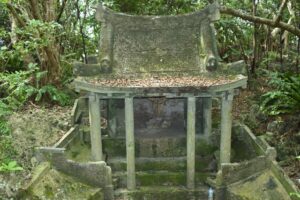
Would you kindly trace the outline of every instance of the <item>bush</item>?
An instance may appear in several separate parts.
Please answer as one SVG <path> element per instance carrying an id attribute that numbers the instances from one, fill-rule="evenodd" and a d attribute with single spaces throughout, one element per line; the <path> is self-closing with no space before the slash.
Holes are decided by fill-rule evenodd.
<path id="1" fill-rule="evenodd" d="M 262 96 L 261 101 L 261 105 L 260 107 L 263 112 L 269 115 L 275 115 L 287 113 L 298 113 L 300 110 L 300 75 L 294 75 L 287 73 L 282 73 L 274 72 L 269 74 L 270 79 L 269 84 L 275 88 L 273 91 L 268 92 Z"/>
<path id="2" fill-rule="evenodd" d="M 53 85 L 48 85 L 40 86 L 39 82 L 48 72 L 39 72 L 37 66 L 33 64 L 29 65 L 30 70 L 24 71 L 19 71 L 12 73 L 0 73 L 0 91 L 2 91 L 2 94 L 0 94 L 0 117 L 8 113 L 12 110 L 15 110 L 22 106 L 26 102 L 31 99 L 35 101 L 40 101 L 44 98 L 49 100 L 60 105 L 64 106 L 70 103 L 70 97 Z"/>

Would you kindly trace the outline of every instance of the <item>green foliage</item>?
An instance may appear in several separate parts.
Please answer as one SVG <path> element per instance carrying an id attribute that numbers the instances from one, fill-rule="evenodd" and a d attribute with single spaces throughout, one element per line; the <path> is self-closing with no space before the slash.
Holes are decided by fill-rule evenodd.
<path id="1" fill-rule="evenodd" d="M 10 133 L 10 128 L 6 121 L 0 118 L 0 135 L 9 135 Z"/>
<path id="2" fill-rule="evenodd" d="M 48 72 L 40 72 L 34 63 L 29 65 L 30 70 L 24 71 L 19 71 L 12 73 L 0 73 L 0 88 L 2 92 L 2 96 L 4 96 L 0 101 L 0 117 L 10 113 L 10 111 L 18 109 L 19 107 L 23 105 L 29 100 L 34 97 L 34 101 L 41 101 L 43 96 L 44 97 L 46 96 L 55 103 L 57 103 L 63 106 L 70 104 L 70 99 L 68 95 L 61 91 L 56 88 L 55 86 L 51 85 L 40 86 L 39 82 Z"/>
<path id="3" fill-rule="evenodd" d="M 11 161 L 9 162 L 6 164 L 7 163 L 2 163 L 0 166 L 0 172 L 7 172 L 18 171 L 22 171 L 23 169 L 22 167 L 18 166 L 17 162 L 15 161 Z"/>
<path id="4" fill-rule="evenodd" d="M 52 85 L 48 85 L 40 86 L 40 81 L 48 72 L 40 72 L 36 64 L 30 64 L 27 71 L 17 71 L 13 73 L 0 73 L 0 165 L 0 171 L 14 171 L 22 169 L 13 162 L 8 162 L 10 160 L 12 159 L 15 153 L 12 143 L 12 139 L 10 136 L 10 128 L 7 122 L 8 116 L 14 111 L 22 107 L 27 101 L 31 100 L 36 101 L 40 101 L 44 98 L 52 100 L 54 102 L 64 106 L 70 104 L 70 97 Z M 9 163 L 7 164 L 5 162 Z"/>
<path id="5" fill-rule="evenodd" d="M 8 12 L 4 4 L 8 2 L 8 0 L 0 0 L 0 20 L 1 18 L 0 23 L 0 28 L 2 27 L 6 29 L 8 29 L 10 25 L 9 20 Z"/>
<path id="6" fill-rule="evenodd" d="M 1 135 L 0 133 L 0 166 L 2 162 L 3 163 L 7 163 L 15 158 L 16 154 L 16 152 L 13 146 L 12 139 L 12 137 L 8 135 Z"/>
<path id="7" fill-rule="evenodd" d="M 57 89 L 55 86 L 51 85 L 46 85 L 37 90 L 37 92 L 36 96 L 35 101 L 39 101 L 41 100 L 43 96 L 49 96 L 52 101 L 59 103 L 59 105 L 64 106 L 69 105 L 70 103 L 70 97 L 65 93 Z"/>
<path id="8" fill-rule="evenodd" d="M 35 88 L 31 85 L 33 69 L 28 71 L 19 71 L 12 73 L 0 73 L 0 78 L 1 82 L 0 84 L 0 88 L 3 92 L 2 96 L 4 96 L 0 101 L 2 105 L 6 105 L 6 110 L 14 110 L 18 108 L 22 105 L 36 92 L 36 88 Z"/>
<path id="9" fill-rule="evenodd" d="M 296 113 L 300 111 L 300 75 L 293 75 L 286 73 L 281 73 L 276 72 L 272 73 L 269 73 L 270 79 L 269 84 L 275 87 L 275 90 L 268 92 L 262 96 L 261 105 L 261 110 L 265 113 L 271 115 L 276 115 L 286 113 Z"/>
<path id="10" fill-rule="evenodd" d="M 24 65 L 29 63 L 25 63 L 31 60 L 30 55 L 36 55 L 39 49 L 47 46 L 53 40 L 49 39 L 54 35 L 59 36 L 61 35 L 56 33 L 61 32 L 61 27 L 58 23 L 54 22 L 44 22 L 37 20 L 29 20 L 28 24 L 23 28 L 16 28 L 14 34 L 17 36 L 18 40 L 10 46 L 2 46 L 0 50 L 0 71 L 7 71 L 12 72 L 22 70 L 27 70 Z M 1 38 L 5 41 L 9 41 L 12 33 L 10 33 L 5 29 L 0 27 L 0 40 Z"/>
<path id="11" fill-rule="evenodd" d="M 136 1 L 128 0 L 104 0 L 104 4 L 112 9 L 127 13 L 135 14 L 152 15 L 158 15 L 177 14 L 190 12 L 199 9 L 199 7 L 203 7 L 207 2 L 208 1 L 188 0 L 178 0 L 174 1 L 164 0 L 157 0 L 153 1 L 143 0 L 134 0 Z"/>
<path id="12" fill-rule="evenodd" d="M 290 196 L 294 196 L 300 199 L 300 193 L 290 193 Z"/>

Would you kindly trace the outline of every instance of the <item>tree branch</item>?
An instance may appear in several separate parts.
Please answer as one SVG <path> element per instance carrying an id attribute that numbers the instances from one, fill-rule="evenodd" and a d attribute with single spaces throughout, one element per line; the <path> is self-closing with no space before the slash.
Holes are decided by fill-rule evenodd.
<path id="1" fill-rule="evenodd" d="M 20 17 L 20 16 L 13 5 L 9 3 L 6 4 L 6 5 L 12 15 L 16 20 L 16 21 L 20 28 L 21 27 L 25 27 L 26 25 L 26 23 L 23 18 Z"/>
<path id="2" fill-rule="evenodd" d="M 274 20 L 274 23 L 277 24 L 279 23 L 285 7 L 286 7 L 288 0 L 283 0 L 280 6 L 278 14 Z"/>
<path id="3" fill-rule="evenodd" d="M 68 0 L 63 0 L 62 5 L 61 5 L 59 13 L 56 18 L 56 22 L 59 23 L 65 8 L 67 1 Z"/>
<path id="4" fill-rule="evenodd" d="M 89 1 L 90 0 L 87 0 L 86 5 L 87 3 L 85 10 L 83 20 L 80 19 L 80 13 L 79 0 L 77 0 L 75 4 L 75 6 L 77 10 L 77 18 L 79 23 L 79 27 L 82 39 L 82 44 L 84 56 L 84 60 L 86 64 L 87 62 L 87 53 L 86 48 L 85 37 L 83 27 L 84 29 L 83 24 L 86 17 L 86 11 Z"/>
<path id="5" fill-rule="evenodd" d="M 292 25 L 282 22 L 275 23 L 275 21 L 273 20 L 268 19 L 254 16 L 247 14 L 244 13 L 238 10 L 221 6 L 220 8 L 220 12 L 223 14 L 225 14 L 241 18 L 242 19 L 255 23 L 264 24 L 273 27 L 277 27 L 287 31 L 299 37 L 300 37 L 300 29 Z"/>

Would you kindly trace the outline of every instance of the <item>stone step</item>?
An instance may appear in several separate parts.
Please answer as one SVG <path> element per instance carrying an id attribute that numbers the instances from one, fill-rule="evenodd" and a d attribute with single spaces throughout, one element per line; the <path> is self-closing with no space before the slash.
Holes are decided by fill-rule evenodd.
<path id="1" fill-rule="evenodd" d="M 178 172 L 158 171 L 152 172 L 136 172 L 136 183 L 137 187 L 144 186 L 186 186 L 186 172 Z M 126 172 L 115 172 L 117 173 L 113 173 L 113 184 L 115 189 L 120 188 L 126 188 L 127 186 L 127 176 Z M 199 173 L 195 173 L 195 181 L 197 186 L 203 186 L 207 178 L 215 176 L 215 174 L 209 173 L 201 173 L 197 172 Z"/>
<path id="2" fill-rule="evenodd" d="M 152 187 L 141 187 L 135 190 L 129 191 L 125 189 L 119 189 L 115 190 L 115 200 L 203 200 L 208 199 L 208 190 L 209 188 L 205 186 L 197 187 L 197 188 L 193 190 L 189 190 L 184 187 L 156 186 Z"/>
<path id="3" fill-rule="evenodd" d="M 171 172 L 186 171 L 187 168 L 186 157 L 163 157 L 151 158 L 143 157 L 140 157 L 136 158 L 135 163 L 136 171 L 158 171 L 165 170 Z M 197 156 L 196 157 L 196 171 L 200 172 L 213 171 L 212 166 L 213 168 L 213 162 L 215 162 L 215 168 L 217 168 L 217 165 L 215 160 L 210 156 L 203 157 Z M 110 158 L 107 160 L 107 164 L 111 167 L 113 172 L 123 171 L 127 171 L 127 167 L 126 158 L 120 157 L 116 157 L 114 158 Z"/>
<path id="4" fill-rule="evenodd" d="M 135 153 L 136 157 L 177 157 L 186 156 L 186 137 L 161 137 L 159 138 L 137 138 L 135 141 Z M 111 157 L 126 157 L 126 142 L 125 138 L 103 138 L 103 149 L 104 153 Z M 203 139 L 197 138 L 196 141 L 196 155 L 201 156 L 212 155 L 217 148 L 210 145 L 206 143 Z"/>
<path id="5" fill-rule="evenodd" d="M 186 138 L 140 138 L 135 140 L 135 155 L 138 157 L 159 157 L 186 156 Z M 118 139 L 108 138 L 103 140 L 103 144 L 104 152 L 109 155 L 116 156 L 126 156 L 126 143 L 125 139 Z"/>

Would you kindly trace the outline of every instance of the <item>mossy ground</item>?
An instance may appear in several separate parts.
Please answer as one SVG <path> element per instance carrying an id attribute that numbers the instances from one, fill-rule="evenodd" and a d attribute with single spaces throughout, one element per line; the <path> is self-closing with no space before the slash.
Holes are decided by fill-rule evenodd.
<path id="1" fill-rule="evenodd" d="M 103 195 L 100 189 L 89 186 L 77 181 L 77 180 L 61 173 L 53 169 L 49 169 L 49 170 L 43 173 L 37 183 L 27 189 L 29 190 L 22 194 L 25 196 L 19 196 L 19 198 L 26 199 L 33 199 L 62 200 L 84 199 L 89 200 L 94 199 L 101 200 L 103 199 Z"/>

